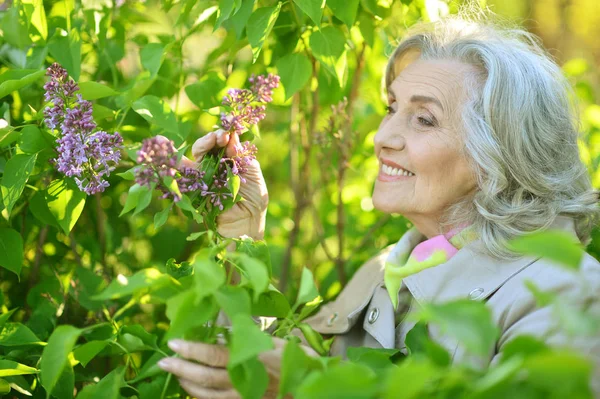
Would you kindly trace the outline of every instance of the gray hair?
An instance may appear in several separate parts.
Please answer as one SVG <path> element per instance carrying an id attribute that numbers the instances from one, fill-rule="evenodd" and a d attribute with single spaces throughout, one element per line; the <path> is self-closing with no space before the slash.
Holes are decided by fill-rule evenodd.
<path id="1" fill-rule="evenodd" d="M 466 102 L 460 112 L 461 125 L 459 129 L 464 143 L 464 152 L 477 178 L 478 189 L 474 195 L 461 199 L 447 209 L 441 227 L 473 224 L 488 254 L 501 259 L 513 259 L 519 256 L 510 251 L 505 242 L 513 237 L 548 228 L 559 215 L 573 217 L 579 240 L 586 245 L 590 242 L 591 231 L 600 216 L 597 191 L 593 189 L 587 169 L 579 156 L 578 137 L 580 127 L 575 94 L 569 82 L 535 35 L 515 27 L 503 27 L 480 15 L 468 16 L 464 13 L 458 16 L 450 16 L 432 23 L 420 23 L 412 27 L 391 55 L 385 72 L 385 88 L 389 87 L 402 68 L 417 58 L 424 60 L 453 60 L 473 65 L 478 72 L 465 76 Z"/>

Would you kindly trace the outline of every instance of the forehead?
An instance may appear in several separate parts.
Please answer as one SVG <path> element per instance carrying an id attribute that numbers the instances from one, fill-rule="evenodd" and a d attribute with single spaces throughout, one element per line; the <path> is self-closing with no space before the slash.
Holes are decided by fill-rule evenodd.
<path id="1" fill-rule="evenodd" d="M 407 65 L 393 81 L 388 89 L 389 94 L 397 98 L 405 95 L 420 94 L 433 95 L 443 103 L 449 104 L 453 103 L 464 94 L 468 72 L 475 72 L 475 68 L 468 64 L 451 60 L 418 60 Z"/>

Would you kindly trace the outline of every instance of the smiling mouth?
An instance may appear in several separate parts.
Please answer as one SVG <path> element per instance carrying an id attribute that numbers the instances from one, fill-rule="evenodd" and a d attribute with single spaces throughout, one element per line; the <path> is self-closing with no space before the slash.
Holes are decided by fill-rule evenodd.
<path id="1" fill-rule="evenodd" d="M 405 176 L 410 177 L 415 176 L 415 174 L 404 169 L 390 166 L 382 163 L 381 166 L 381 170 L 382 174 L 393 177 L 396 176 Z"/>

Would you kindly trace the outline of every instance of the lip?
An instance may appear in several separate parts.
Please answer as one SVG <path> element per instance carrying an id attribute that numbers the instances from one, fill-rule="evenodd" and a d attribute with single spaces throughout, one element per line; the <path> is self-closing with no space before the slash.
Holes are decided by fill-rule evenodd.
<path id="1" fill-rule="evenodd" d="M 415 176 L 407 176 L 401 175 L 393 176 L 383 173 L 382 169 L 382 165 L 385 165 L 406 170 L 412 173 L 412 172 L 400 165 L 394 162 L 383 159 L 381 159 L 381 164 L 379 169 L 379 173 L 376 179 L 383 182 L 388 182 L 406 180 L 413 178 Z"/>
<path id="2" fill-rule="evenodd" d="M 392 161 L 390 161 L 386 159 L 381 158 L 381 163 L 395 168 L 399 168 L 405 170 L 414 174 L 415 173 L 405 167 Z"/>

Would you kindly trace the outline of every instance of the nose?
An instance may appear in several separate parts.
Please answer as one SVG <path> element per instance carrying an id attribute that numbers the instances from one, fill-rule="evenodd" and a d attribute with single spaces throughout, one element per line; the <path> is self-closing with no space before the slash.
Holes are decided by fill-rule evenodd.
<path id="1" fill-rule="evenodd" d="M 376 134 L 374 137 L 374 144 L 377 155 L 381 149 L 386 148 L 392 150 L 400 151 L 404 149 L 406 144 L 405 138 L 402 129 L 401 119 L 400 115 L 394 115 L 391 117 L 382 121 Z"/>

